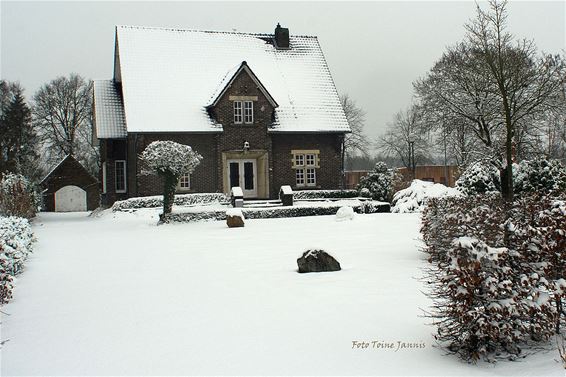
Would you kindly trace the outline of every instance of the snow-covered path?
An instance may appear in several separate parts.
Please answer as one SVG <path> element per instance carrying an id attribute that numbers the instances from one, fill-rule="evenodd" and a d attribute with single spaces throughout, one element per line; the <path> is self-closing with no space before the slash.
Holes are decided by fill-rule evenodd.
<path id="1" fill-rule="evenodd" d="M 558 352 L 537 355 L 524 362 L 474 366 L 464 364 L 432 347 L 431 328 L 420 315 L 429 302 L 421 293 L 421 283 L 416 280 L 425 261 L 418 249 L 418 216 L 393 214 L 359 215 L 352 221 L 336 222 L 332 216 L 260 220 L 247 220 L 245 228 L 228 229 L 222 221 L 156 226 L 156 211 L 140 211 L 135 214 L 106 214 L 99 218 L 90 218 L 83 214 L 41 214 L 34 224 L 38 242 L 25 271 L 17 281 L 14 301 L 3 308 L 1 340 L 7 340 L 1 351 L 1 375 L 177 375 L 181 374 L 310 375 L 564 375 L 564 371 L 554 359 Z M 296 257 L 310 247 L 324 248 L 337 258 L 344 270 L 336 273 L 296 274 Z M 396 350 L 399 341 L 418 344 L 420 348 Z M 352 348 L 353 341 L 371 342 L 366 349 Z M 394 349 L 372 348 L 372 340 L 376 346 L 394 342 Z"/>

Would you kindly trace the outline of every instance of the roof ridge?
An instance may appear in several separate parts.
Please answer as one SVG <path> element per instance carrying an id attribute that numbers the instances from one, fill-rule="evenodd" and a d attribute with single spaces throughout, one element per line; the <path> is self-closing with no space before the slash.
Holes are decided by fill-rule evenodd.
<path id="1" fill-rule="evenodd" d="M 258 37 L 274 37 L 274 34 L 266 33 L 257 33 L 245 32 L 233 31 L 211 30 L 206 30 L 186 28 L 165 27 L 155 26 L 129 25 L 116 25 L 116 28 L 140 29 L 155 30 L 175 31 L 182 32 L 212 33 L 215 34 L 227 34 L 242 35 Z M 290 37 L 301 38 L 312 38 L 317 39 L 317 36 L 311 35 L 290 35 Z"/>

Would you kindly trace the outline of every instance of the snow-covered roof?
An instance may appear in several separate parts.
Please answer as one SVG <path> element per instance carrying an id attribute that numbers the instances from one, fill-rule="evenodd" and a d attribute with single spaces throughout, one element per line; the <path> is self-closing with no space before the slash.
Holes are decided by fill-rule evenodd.
<path id="1" fill-rule="evenodd" d="M 257 87 L 264 95 L 273 107 L 277 109 L 278 105 L 269 92 L 253 72 L 248 66 L 246 61 L 244 61 L 238 66 L 230 70 L 226 75 L 211 97 L 209 106 L 215 106 L 223 95 L 229 88 L 232 84 L 235 79 L 241 72 L 245 70 L 254 82 Z"/>
<path id="2" fill-rule="evenodd" d="M 128 132 L 200 132 L 221 131 L 206 109 L 240 65 L 245 61 L 278 105 L 275 111 L 275 120 L 271 132 L 350 132 L 349 127 L 327 64 L 317 38 L 310 36 L 290 36 L 290 49 L 276 49 L 273 44 L 273 35 L 229 32 L 220 32 L 129 26 L 117 26 L 116 33 L 117 63 L 117 79 L 122 81 L 122 92 Z"/>
<path id="3" fill-rule="evenodd" d="M 123 105 L 117 86 L 112 80 L 94 80 L 94 87 L 95 119 L 97 137 L 101 139 L 108 138 L 123 138 L 127 137 L 127 133 Z"/>

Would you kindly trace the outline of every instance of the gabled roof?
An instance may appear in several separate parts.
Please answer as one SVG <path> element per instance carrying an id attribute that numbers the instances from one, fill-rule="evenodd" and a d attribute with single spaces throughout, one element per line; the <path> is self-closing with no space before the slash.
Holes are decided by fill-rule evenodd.
<path id="1" fill-rule="evenodd" d="M 128 26 L 118 26 L 116 30 L 117 65 L 114 78 L 121 81 L 125 116 L 128 132 L 205 132 L 222 131 L 221 127 L 209 116 L 206 108 L 227 85 L 221 86 L 235 76 L 229 74 L 245 60 L 253 68 L 253 73 L 277 105 L 271 132 L 349 132 L 350 130 L 327 64 L 316 36 L 290 36 L 290 49 L 278 49 L 273 45 L 273 34 L 256 34 L 229 32 L 219 32 Z"/>
<path id="2" fill-rule="evenodd" d="M 49 173 L 44 177 L 40 183 L 42 185 L 60 171 L 64 166 L 68 165 L 73 167 L 79 171 L 84 175 L 89 177 L 93 183 L 99 182 L 92 176 L 81 163 L 76 160 L 73 156 L 68 154 L 57 164 L 53 167 Z"/>
<path id="3" fill-rule="evenodd" d="M 108 138 L 126 138 L 127 134 L 124 111 L 122 100 L 117 85 L 111 80 L 94 80 L 94 100 L 95 114 L 96 134 L 97 138 L 103 139 Z"/>
<path id="4" fill-rule="evenodd" d="M 258 88 L 263 94 L 274 108 L 279 106 L 247 64 L 244 60 L 240 65 L 230 70 L 223 79 L 216 91 L 212 95 L 210 104 L 207 107 L 217 106 L 216 105 L 219 100 L 229 88 L 238 75 L 244 70 L 251 78 L 255 84 Z"/>

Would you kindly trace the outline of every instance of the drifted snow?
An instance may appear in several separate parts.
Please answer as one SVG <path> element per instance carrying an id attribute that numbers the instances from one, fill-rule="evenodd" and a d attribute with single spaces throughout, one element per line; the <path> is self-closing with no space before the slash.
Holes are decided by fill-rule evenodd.
<path id="1" fill-rule="evenodd" d="M 9 340 L 2 347 L 1 375 L 385 375 L 564 376 L 556 351 L 531 356 L 523 362 L 501 362 L 496 365 L 467 365 L 433 347 L 433 328 L 420 309 L 431 304 L 422 293 L 421 268 L 428 266 L 418 240 L 419 216 L 415 214 L 389 214 L 359 215 L 354 222 L 336 223 L 333 216 L 280 219 L 250 220 L 236 233 L 229 231 L 223 221 L 156 226 L 160 208 L 129 213 L 105 211 L 98 219 L 81 214 L 41 214 L 32 226 L 39 241 L 17 283 L 14 300 L 3 309 L 1 340 Z M 330 252 L 341 262 L 341 274 L 296 274 L 296 257 L 313 246 Z M 352 341 L 425 343 L 423 349 L 352 349 Z"/>

